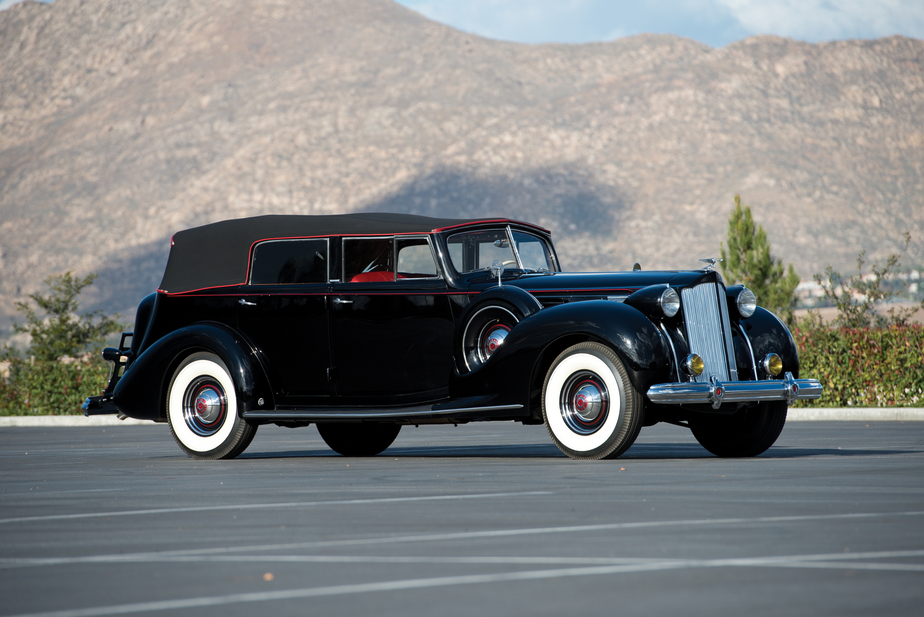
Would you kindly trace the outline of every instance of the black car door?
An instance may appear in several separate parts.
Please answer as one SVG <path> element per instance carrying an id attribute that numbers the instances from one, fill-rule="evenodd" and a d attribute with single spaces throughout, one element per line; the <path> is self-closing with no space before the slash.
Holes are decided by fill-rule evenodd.
<path id="1" fill-rule="evenodd" d="M 372 404 L 379 406 L 408 404 L 439 399 L 448 395 L 448 383 L 452 368 L 453 322 L 446 282 L 441 277 L 427 237 L 343 238 L 341 282 L 333 282 L 331 300 L 331 346 L 336 386 L 342 404 Z"/>
<path id="2" fill-rule="evenodd" d="M 312 404 L 311 399 L 330 396 L 334 392 L 329 373 L 330 366 L 328 312 L 329 291 L 328 274 L 329 243 L 327 239 L 267 240 L 255 246 L 249 276 L 249 285 L 242 288 L 243 295 L 238 301 L 238 324 L 240 329 L 261 352 L 261 357 L 279 404 Z"/>

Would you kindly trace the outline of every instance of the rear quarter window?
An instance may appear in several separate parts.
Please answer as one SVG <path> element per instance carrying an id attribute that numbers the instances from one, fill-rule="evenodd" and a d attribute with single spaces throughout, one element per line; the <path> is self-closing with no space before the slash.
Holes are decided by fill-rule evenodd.
<path id="1" fill-rule="evenodd" d="M 304 240 L 277 240 L 262 242 L 256 246 L 253 253 L 250 284 L 255 285 L 269 285 L 323 283 L 327 282 L 328 243 L 326 239 L 308 239 Z"/>

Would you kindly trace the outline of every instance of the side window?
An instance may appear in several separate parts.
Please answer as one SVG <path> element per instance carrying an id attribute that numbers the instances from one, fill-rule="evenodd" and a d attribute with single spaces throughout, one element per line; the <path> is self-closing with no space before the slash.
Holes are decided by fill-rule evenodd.
<path id="1" fill-rule="evenodd" d="M 327 266 L 328 244 L 326 239 L 309 239 L 307 240 L 273 240 L 260 243 L 254 248 L 251 270 L 250 285 L 269 285 L 323 283 L 327 283 Z"/>
<path id="2" fill-rule="evenodd" d="M 439 276 L 437 267 L 428 240 L 424 238 L 411 238 L 407 239 L 398 239 L 395 244 L 397 256 L 397 278 L 433 278 Z"/>
<path id="3" fill-rule="evenodd" d="M 343 282 L 372 282 L 391 281 L 395 280 L 392 257 L 393 249 L 393 238 L 344 238 L 343 243 Z"/>

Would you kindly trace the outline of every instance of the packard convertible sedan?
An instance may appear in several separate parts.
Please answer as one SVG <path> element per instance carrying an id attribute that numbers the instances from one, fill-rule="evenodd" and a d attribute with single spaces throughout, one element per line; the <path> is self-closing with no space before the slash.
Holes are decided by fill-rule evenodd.
<path id="1" fill-rule="evenodd" d="M 390 447 L 403 425 L 505 421 L 545 425 L 554 444 L 575 459 L 614 458 L 627 451 L 643 428 L 663 421 L 689 428 L 699 443 L 717 456 L 740 457 L 761 454 L 775 442 L 785 423 L 788 406 L 797 400 L 818 398 L 823 390 L 817 379 L 799 379 L 799 356 L 791 334 L 777 317 L 757 305 L 753 292 L 741 286 L 727 286 L 710 265 L 700 270 L 562 273 L 549 231 L 535 225 L 507 219 L 457 220 L 408 215 L 367 213 L 323 216 L 271 215 L 214 223 L 175 234 L 160 289 L 140 301 L 132 333 L 123 333 L 119 347 L 103 350 L 113 369 L 106 390 L 83 404 L 86 415 L 109 413 L 167 423 L 179 447 L 195 459 L 232 458 L 245 450 L 262 424 L 301 428 L 313 424 L 333 451 L 349 456 L 372 456 Z"/>

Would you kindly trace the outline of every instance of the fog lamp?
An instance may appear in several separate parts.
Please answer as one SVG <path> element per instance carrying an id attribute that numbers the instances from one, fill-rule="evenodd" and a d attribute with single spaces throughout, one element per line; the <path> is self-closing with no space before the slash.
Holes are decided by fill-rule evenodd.
<path id="1" fill-rule="evenodd" d="M 782 358 L 775 353 L 770 353 L 763 358 L 760 364 L 763 371 L 767 374 L 773 376 L 777 376 L 782 372 L 783 366 Z"/>
<path id="2" fill-rule="evenodd" d="M 690 354 L 682 362 L 681 367 L 686 374 L 692 376 L 697 376 L 702 374 L 704 370 L 704 361 L 698 354 Z"/>

